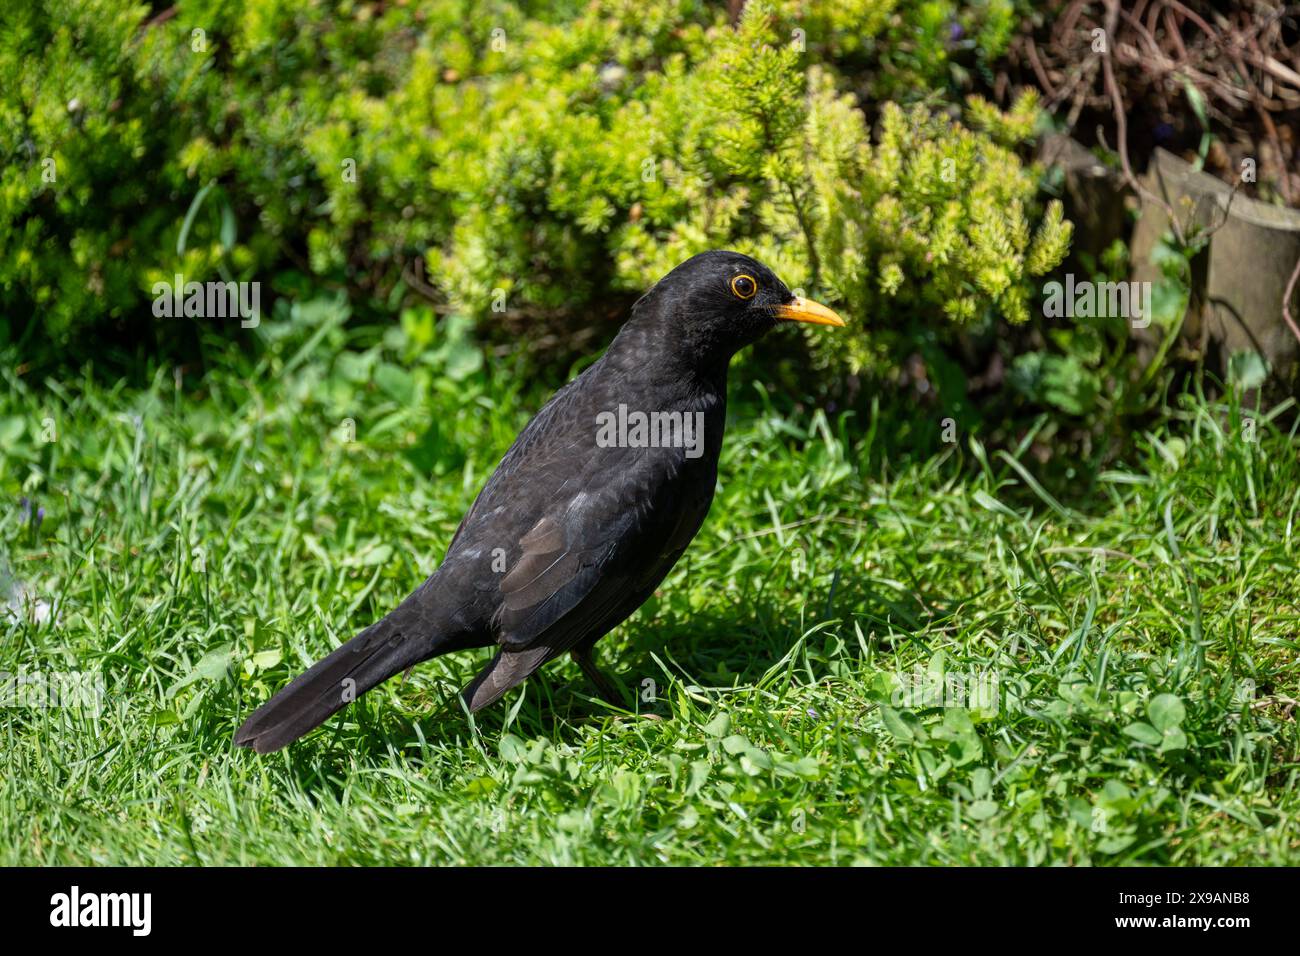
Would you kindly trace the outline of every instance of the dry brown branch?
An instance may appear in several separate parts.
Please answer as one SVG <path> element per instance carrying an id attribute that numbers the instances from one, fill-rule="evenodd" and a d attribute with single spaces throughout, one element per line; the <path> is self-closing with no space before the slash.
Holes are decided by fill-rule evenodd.
<path id="1" fill-rule="evenodd" d="M 1300 278 L 1300 259 L 1298 259 L 1289 278 L 1283 298 L 1283 313 L 1285 321 L 1293 335 L 1300 341 L 1300 328 L 1292 314 L 1290 305 L 1297 282 Z"/>

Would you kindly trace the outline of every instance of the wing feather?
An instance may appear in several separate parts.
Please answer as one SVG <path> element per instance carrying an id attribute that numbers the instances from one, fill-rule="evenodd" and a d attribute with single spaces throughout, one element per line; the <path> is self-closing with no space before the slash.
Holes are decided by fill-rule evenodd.
<path id="1" fill-rule="evenodd" d="M 465 693 L 474 709 L 495 699 L 543 665 L 588 638 L 597 637 L 639 606 L 663 577 L 699 527 L 712 497 L 725 405 L 720 399 L 708 406 L 710 454 L 688 461 L 682 449 L 602 447 L 596 442 L 598 409 L 617 407 L 617 397 L 627 386 L 604 376 L 591 378 L 578 388 L 595 366 L 558 393 L 517 439 L 473 505 L 454 538 L 446 561 L 465 561 L 467 577 L 474 572 L 492 609 L 492 630 L 502 651 Z M 481 573 L 485 555 L 505 552 L 504 572 L 484 582 Z"/>

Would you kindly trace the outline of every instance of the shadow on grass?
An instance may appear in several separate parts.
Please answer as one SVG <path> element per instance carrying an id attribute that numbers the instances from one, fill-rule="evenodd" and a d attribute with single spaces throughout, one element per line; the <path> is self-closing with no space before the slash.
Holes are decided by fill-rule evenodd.
<path id="1" fill-rule="evenodd" d="M 672 680 L 714 693 L 754 686 L 808 634 L 811 654 L 799 664 L 811 666 L 815 677 L 830 676 L 830 669 L 815 651 L 822 646 L 820 633 L 837 625 L 852 633 L 850 622 L 857 621 L 876 647 L 887 649 L 901 640 L 925 643 L 924 632 L 944 623 L 964 599 L 945 599 L 901 592 L 864 576 L 837 576 L 831 587 L 805 596 L 814 614 L 800 621 L 788 620 L 789 601 L 760 592 L 738 597 L 730 613 L 720 605 L 692 614 L 664 605 L 640 611 L 597 644 L 598 661 L 625 694 L 624 713 L 597 698 L 595 689 L 566 656 L 552 663 L 525 683 L 525 699 L 511 718 L 519 690 L 474 716 L 473 724 L 489 751 L 505 731 L 526 738 L 545 737 L 557 743 L 578 743 L 585 725 L 610 719 L 667 718 L 671 711 L 663 695 Z M 358 760 L 375 767 L 391 751 L 412 762 L 419 762 L 425 744 L 468 740 L 474 735 L 453 681 L 439 678 L 419 699 L 428 708 L 418 713 L 391 710 L 384 695 L 367 695 L 342 713 L 356 728 L 344 730 L 338 714 L 288 752 L 293 774 L 303 791 L 327 791 L 341 797 L 345 777 Z M 490 650 L 461 653 L 454 658 L 465 682 L 492 656 Z M 847 640 L 839 656 L 859 657 L 863 650 L 856 640 Z"/>

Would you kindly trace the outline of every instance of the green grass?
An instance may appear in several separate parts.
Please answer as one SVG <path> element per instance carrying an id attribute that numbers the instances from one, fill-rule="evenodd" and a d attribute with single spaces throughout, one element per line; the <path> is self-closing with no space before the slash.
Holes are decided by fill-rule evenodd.
<path id="1" fill-rule="evenodd" d="M 1032 455 L 987 454 L 969 435 L 931 459 L 881 452 L 895 426 L 888 416 L 828 418 L 774 398 L 738 370 L 719 494 L 701 535 L 654 600 L 600 644 L 601 658 L 635 694 L 640 717 L 600 704 L 568 660 L 472 720 L 455 699 L 487 654 L 446 656 L 378 689 L 288 751 L 265 757 L 231 747 L 233 729 L 274 689 L 393 605 L 434 568 L 481 481 L 555 381 L 533 381 L 521 395 L 517 370 L 448 369 L 445 354 L 408 376 L 377 347 L 363 352 L 329 321 L 311 342 L 180 382 L 169 371 L 144 388 L 8 376 L 0 402 L 0 551 L 31 596 L 53 602 L 52 621 L 0 625 L 0 669 L 102 674 L 104 708 L 0 708 L 0 864 L 482 863 L 1287 864 L 1300 858 L 1299 737 L 1290 700 L 1300 696 L 1296 518 L 1300 507 L 1300 440 L 1263 414 L 1243 433 L 1241 412 L 1186 396 L 1159 431 L 1136 436 L 1127 463 L 1043 487 Z M 954 690 L 943 707 L 899 693 L 919 671 L 996 687 L 988 708 Z M 16 504 L 25 493 L 47 512 L 35 530 Z M 342 443 L 342 419 L 356 421 L 356 443 Z M 40 440 L 44 418 L 56 421 L 57 441 Z"/>

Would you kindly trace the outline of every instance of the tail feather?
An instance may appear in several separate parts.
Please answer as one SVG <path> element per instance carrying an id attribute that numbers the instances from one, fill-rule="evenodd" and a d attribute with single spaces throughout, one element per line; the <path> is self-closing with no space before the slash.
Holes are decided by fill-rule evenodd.
<path id="1" fill-rule="evenodd" d="M 556 656 L 555 650 L 548 646 L 538 645 L 519 651 L 501 650 L 462 692 L 462 697 L 469 712 L 475 712 L 494 703 L 512 688 L 524 681 L 549 660 Z"/>
<path id="2" fill-rule="evenodd" d="M 390 677 L 435 655 L 438 647 L 429 634 L 403 629 L 403 607 L 392 613 L 341 646 L 290 682 L 249 717 L 235 734 L 235 743 L 265 753 L 276 751 L 309 732 L 352 701 Z"/>

